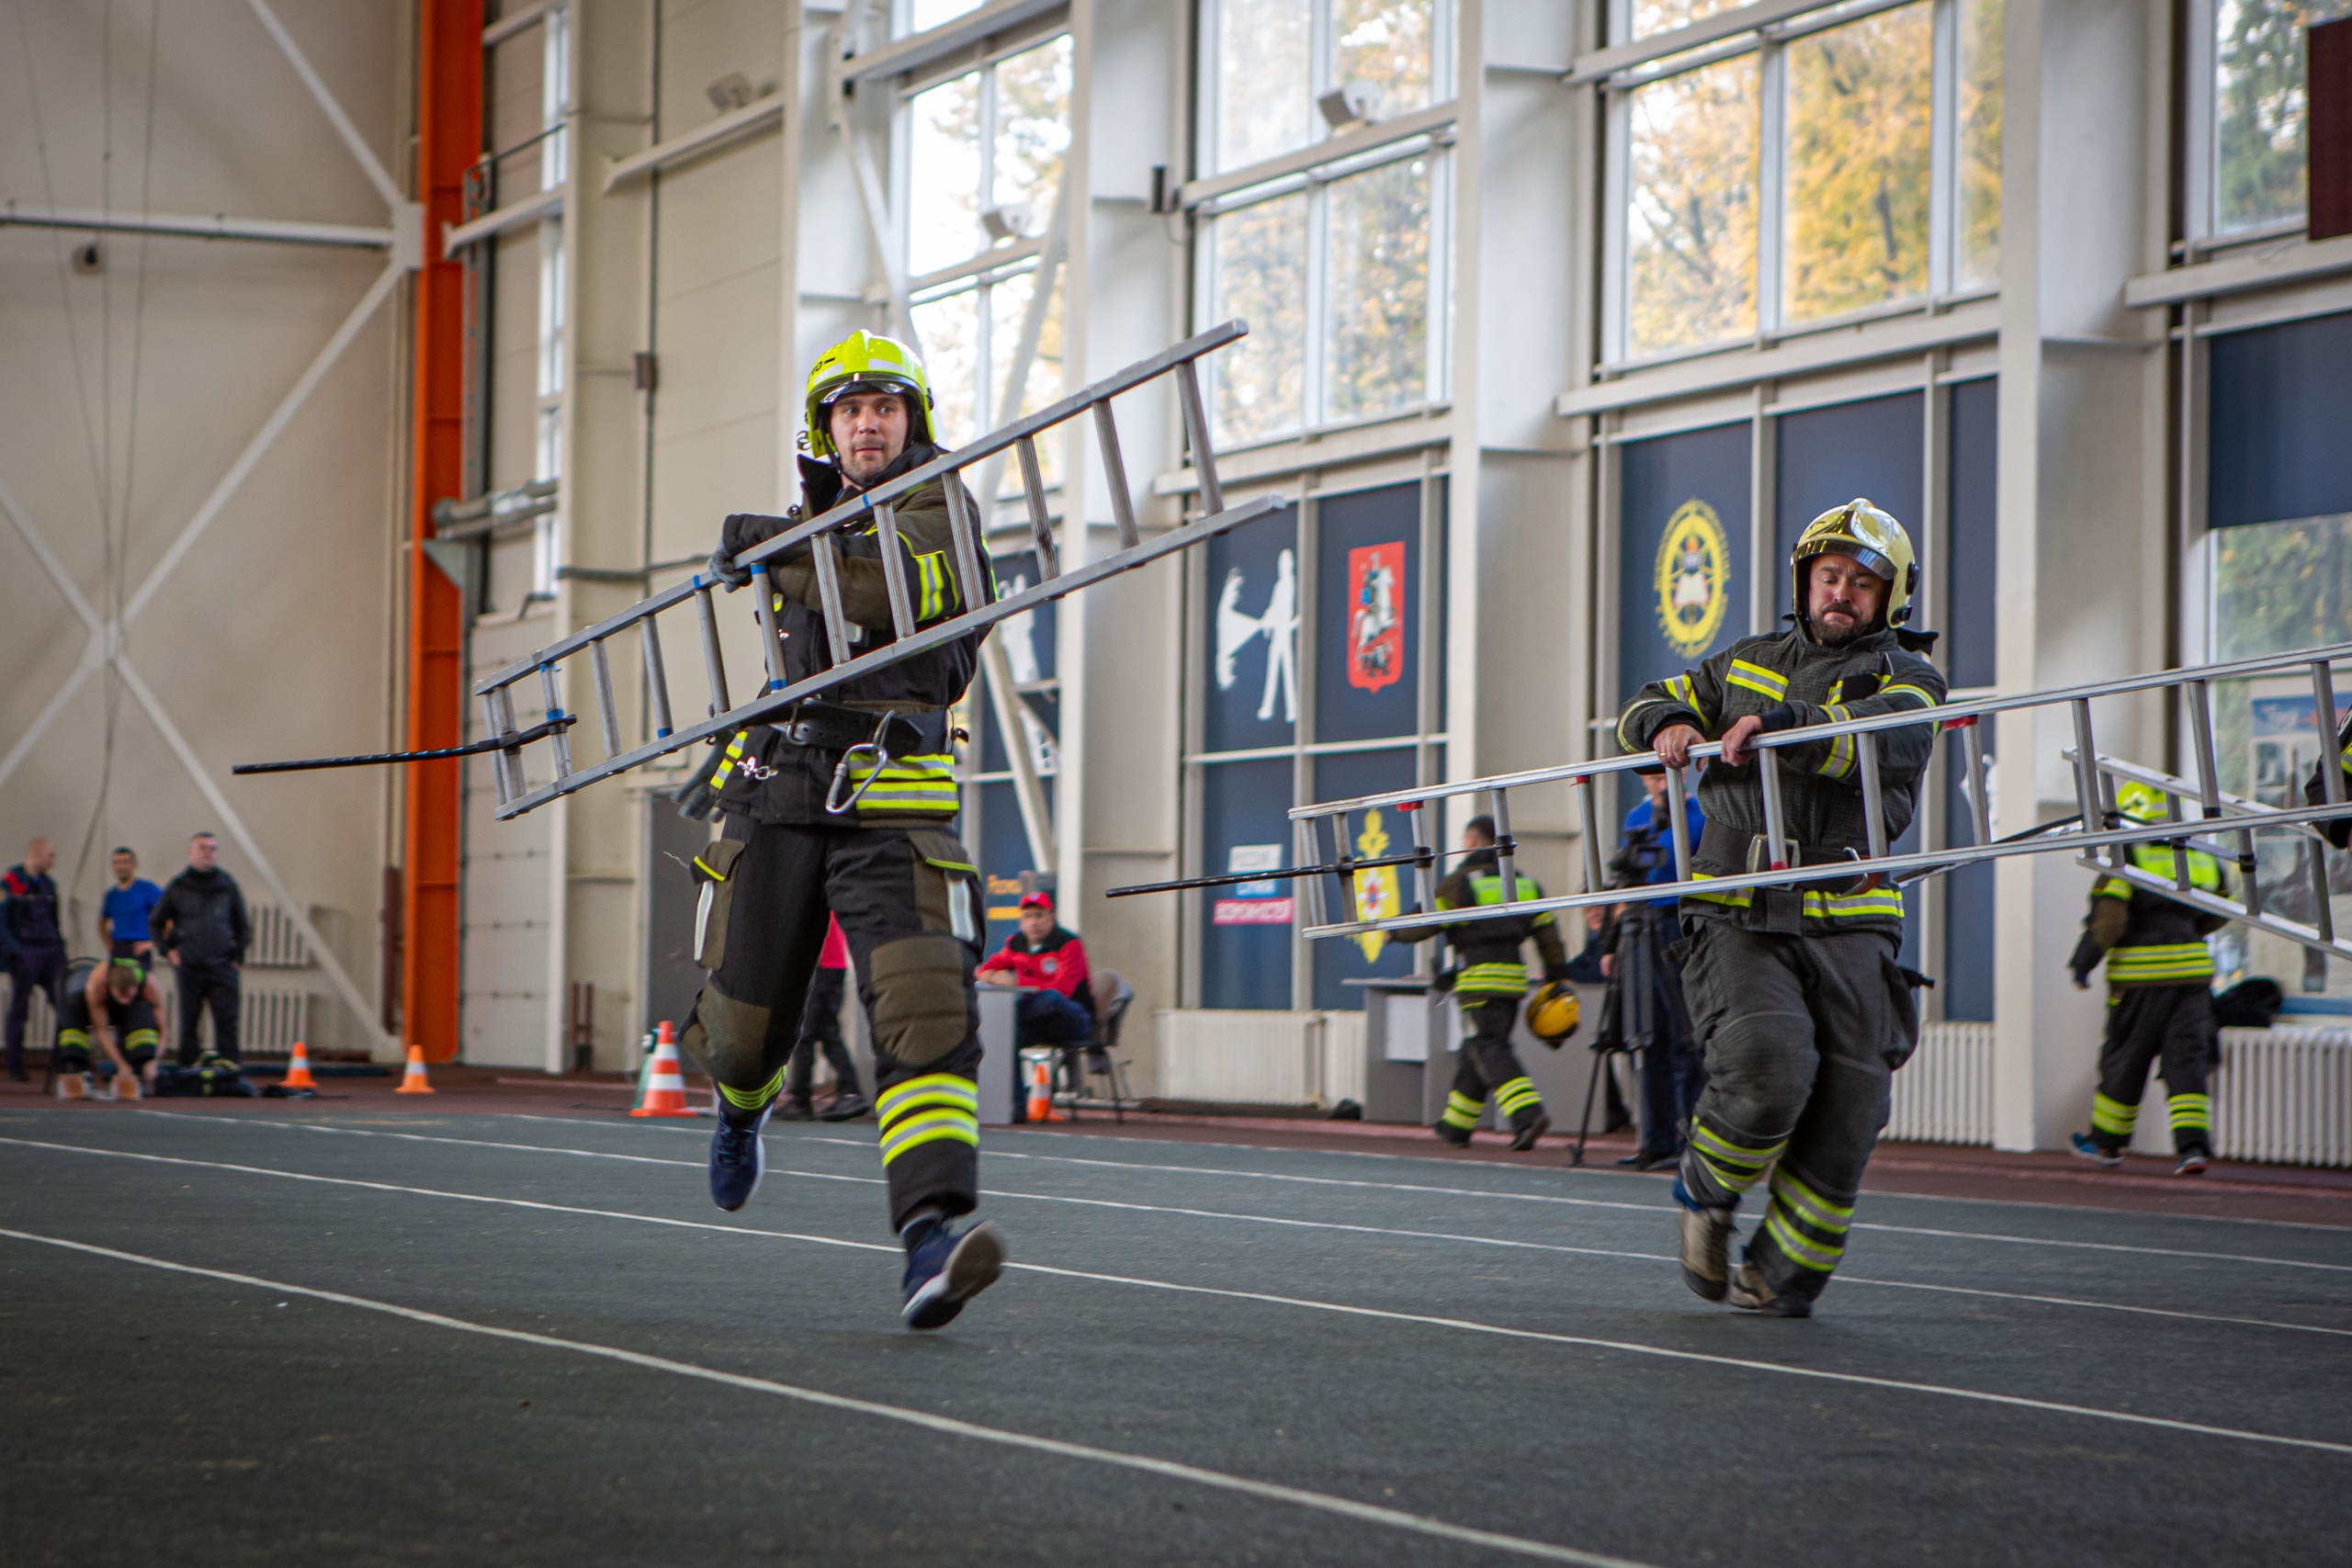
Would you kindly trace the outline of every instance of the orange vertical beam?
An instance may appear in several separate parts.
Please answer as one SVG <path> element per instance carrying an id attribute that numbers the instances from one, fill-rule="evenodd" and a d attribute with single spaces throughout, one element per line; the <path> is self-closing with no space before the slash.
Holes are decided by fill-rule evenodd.
<path id="1" fill-rule="evenodd" d="M 444 227 L 461 222 L 465 173 L 481 153 L 483 0 L 419 0 L 418 198 L 424 208 L 425 264 L 416 276 L 413 320 L 413 538 L 431 537 L 435 502 L 461 495 L 464 464 L 464 268 L 440 254 Z M 459 886 L 462 796 L 461 763 L 452 761 L 408 764 L 403 844 L 402 1030 L 406 1043 L 423 1046 L 428 1061 L 454 1061 L 459 1047 Z M 406 747 L 417 750 L 453 747 L 462 740 L 464 692 L 462 604 L 458 591 L 418 548 L 409 556 Z"/>

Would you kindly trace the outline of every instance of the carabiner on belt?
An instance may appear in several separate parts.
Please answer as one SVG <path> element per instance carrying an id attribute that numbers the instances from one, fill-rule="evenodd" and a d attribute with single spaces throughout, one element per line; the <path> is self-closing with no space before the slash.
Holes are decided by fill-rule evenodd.
<path id="1" fill-rule="evenodd" d="M 836 766 L 824 805 L 827 815 L 838 816 L 851 812 L 892 761 L 885 740 L 888 727 L 897 716 L 893 710 L 885 713 L 869 739 L 848 748 Z M 873 755 L 874 766 L 863 782 L 857 784 L 846 800 L 836 802 L 850 775 L 853 761 L 863 753 Z"/>

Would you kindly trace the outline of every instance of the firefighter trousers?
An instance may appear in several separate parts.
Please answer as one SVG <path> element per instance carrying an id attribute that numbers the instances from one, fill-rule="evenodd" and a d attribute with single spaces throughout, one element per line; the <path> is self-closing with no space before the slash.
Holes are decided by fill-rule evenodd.
<path id="1" fill-rule="evenodd" d="M 1841 1260 L 1862 1174 L 1889 1113 L 1892 1073 L 1917 1044 L 1917 1016 L 1893 935 L 1866 930 L 1798 936 L 1748 931 L 1723 919 L 1697 919 L 1684 972 L 1685 995 L 1702 1043 L 1708 1081 L 1694 1112 L 1679 1173 L 1685 1194 L 1698 1207 L 1728 1209 L 1770 1172 L 1768 1210 L 1746 1253 L 1774 1293 L 1816 1298 Z"/>
<path id="2" fill-rule="evenodd" d="M 1521 1007 L 1518 997 L 1460 998 L 1460 1008 L 1468 1032 L 1461 1044 L 1457 1069 L 1441 1122 L 1465 1133 L 1475 1127 L 1489 1094 L 1496 1099 L 1498 1111 L 1515 1132 L 1543 1114 L 1540 1096 L 1526 1075 L 1510 1039 Z"/>
<path id="3" fill-rule="evenodd" d="M 2211 1104 L 2207 1076 L 2219 1042 L 2209 987 L 2202 981 L 2184 985 L 2124 987 L 2110 989 L 2106 1034 L 2100 1056 L 2100 1083 L 2094 1099 L 2091 1141 L 2112 1151 L 2123 1149 L 2132 1140 L 2152 1064 L 2157 1064 L 2166 1088 L 2168 1116 L 2177 1151 L 2211 1153 Z"/>
<path id="4" fill-rule="evenodd" d="M 826 936 L 828 911 L 836 918 L 851 949 L 873 1035 L 879 1133 L 894 1230 L 919 1208 L 934 1207 L 949 1215 L 969 1213 L 977 1201 L 978 1029 L 973 981 L 983 920 L 974 871 L 958 840 L 944 830 L 751 824 L 739 851 L 706 852 L 726 874 L 706 888 L 705 934 L 698 956 L 710 971 L 681 1043 L 718 1086 L 720 1113 L 740 1122 L 758 1118 L 782 1091 L 802 1021 L 806 994 Z M 731 820 L 730 836 L 747 826 Z"/>

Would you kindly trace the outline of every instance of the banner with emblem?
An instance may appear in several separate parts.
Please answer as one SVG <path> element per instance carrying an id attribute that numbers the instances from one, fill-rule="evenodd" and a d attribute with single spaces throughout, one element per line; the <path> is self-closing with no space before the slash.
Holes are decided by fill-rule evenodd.
<path id="1" fill-rule="evenodd" d="M 1366 1004 L 1363 980 L 1413 973 L 1417 950 L 1389 942 L 1384 933 L 1373 932 L 1351 939 L 1310 943 L 1314 970 L 1314 1006 L 1319 1009 L 1362 1010 Z M 1316 771 L 1318 798 L 1410 788 L 1416 782 L 1415 753 L 1408 748 L 1317 757 Z M 1351 854 L 1357 859 L 1374 859 L 1408 851 L 1416 840 L 1410 817 L 1400 811 L 1376 807 L 1351 818 Z M 1366 919 L 1404 913 L 1418 897 L 1411 868 L 1382 867 L 1355 874 L 1355 897 L 1360 912 Z M 1334 913 L 1342 907 L 1339 878 L 1323 877 L 1324 898 Z"/>
<path id="2" fill-rule="evenodd" d="M 1353 740 L 1412 735 L 1419 729 L 1421 579 L 1422 485 L 1417 481 L 1324 498 L 1317 503 L 1316 736 L 1318 740 Z"/>
<path id="3" fill-rule="evenodd" d="M 1679 674 L 1750 632 L 1750 425 L 1744 423 L 1624 444 L 1618 446 L 1622 505 L 1618 699 L 1622 701 L 1650 681 Z"/>

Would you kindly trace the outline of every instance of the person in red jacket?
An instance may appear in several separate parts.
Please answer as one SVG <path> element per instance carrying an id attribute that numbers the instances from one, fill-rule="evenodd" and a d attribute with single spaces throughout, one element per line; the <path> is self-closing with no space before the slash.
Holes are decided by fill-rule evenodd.
<path id="1" fill-rule="evenodd" d="M 1023 896 L 1019 907 L 1019 929 L 998 952 L 981 962 L 976 977 L 986 983 L 1033 987 L 1020 998 L 1016 1014 L 1021 1045 L 1076 1043 L 1092 1039 L 1094 1026 L 1089 966 L 1083 942 L 1076 934 L 1057 923 L 1051 895 L 1038 890 Z"/>

